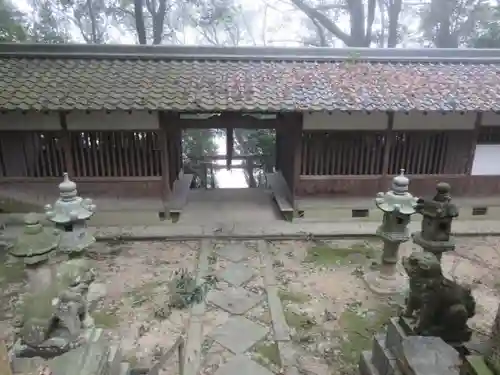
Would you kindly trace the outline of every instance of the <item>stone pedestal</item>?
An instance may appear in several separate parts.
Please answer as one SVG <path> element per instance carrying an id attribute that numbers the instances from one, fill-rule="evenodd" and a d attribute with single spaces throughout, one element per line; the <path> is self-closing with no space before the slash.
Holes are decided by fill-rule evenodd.
<path id="1" fill-rule="evenodd" d="M 24 230 L 9 249 L 9 253 L 15 260 L 23 262 L 28 280 L 28 286 L 30 291 L 35 292 L 42 290 L 50 283 L 52 270 L 49 261 L 55 255 L 57 247 L 60 241 L 60 233 L 57 229 L 51 228 L 44 228 L 41 224 L 36 214 L 30 213 L 24 217 Z"/>
<path id="2" fill-rule="evenodd" d="M 61 230 L 61 240 L 59 246 L 59 250 L 71 256 L 78 256 L 86 249 L 95 242 L 95 238 L 88 232 L 86 222 L 93 215 L 96 208 L 91 199 L 88 198 L 84 199 L 78 196 L 76 184 L 70 180 L 68 174 L 64 173 L 64 181 L 59 185 L 60 197 L 53 205 L 45 205 L 46 217 L 57 226 L 55 227 Z"/>
<path id="3" fill-rule="evenodd" d="M 361 375 L 427 375 L 431 374 L 450 375 L 459 375 L 461 361 L 458 354 L 454 349 L 439 338 L 433 337 L 412 336 L 407 334 L 401 325 L 398 318 L 392 318 L 389 322 L 385 333 L 379 334 L 374 336 L 371 351 L 366 351 L 361 354 L 359 365 L 359 370 Z"/>
<path id="4" fill-rule="evenodd" d="M 406 286 L 406 279 L 404 274 L 397 269 L 399 247 L 401 243 L 408 241 L 410 237 L 407 228 L 412 214 L 415 213 L 415 207 L 417 200 L 408 191 L 409 180 L 404 175 L 404 170 L 401 170 L 401 174 L 393 179 L 391 190 L 386 193 L 378 193 L 377 197 L 375 201 L 377 207 L 384 212 L 383 221 L 377 230 L 376 235 L 383 240 L 384 245 L 381 263 L 379 270 L 368 272 L 365 275 L 365 280 L 369 288 L 374 292 L 380 294 L 392 294 L 400 292 L 404 290 Z"/>

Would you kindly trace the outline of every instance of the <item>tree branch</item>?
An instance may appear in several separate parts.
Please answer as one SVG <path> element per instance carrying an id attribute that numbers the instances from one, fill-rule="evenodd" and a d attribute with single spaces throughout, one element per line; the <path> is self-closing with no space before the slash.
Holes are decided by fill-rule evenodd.
<path id="1" fill-rule="evenodd" d="M 333 22 L 326 16 L 317 10 L 310 6 L 303 0 L 291 0 L 292 3 L 306 15 L 312 20 L 316 20 L 327 30 L 347 45 L 350 46 L 352 41 L 351 35 L 344 32 Z"/>

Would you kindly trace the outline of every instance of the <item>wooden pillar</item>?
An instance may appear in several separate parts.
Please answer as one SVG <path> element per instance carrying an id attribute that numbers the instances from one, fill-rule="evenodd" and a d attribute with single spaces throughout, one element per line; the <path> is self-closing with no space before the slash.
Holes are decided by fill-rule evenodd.
<path id="1" fill-rule="evenodd" d="M 67 122 L 66 113 L 61 111 L 59 114 L 59 118 L 61 129 L 61 138 L 64 155 L 65 163 L 65 170 L 69 175 L 71 177 L 75 177 L 75 172 L 72 148 L 70 135 L 67 126 Z"/>
<path id="2" fill-rule="evenodd" d="M 379 180 L 378 189 L 380 191 L 385 191 L 385 184 L 389 171 L 390 154 L 392 146 L 393 138 L 394 134 L 393 130 L 394 126 L 394 121 L 395 113 L 392 111 L 387 112 L 387 127 L 385 131 L 384 138 L 385 136 L 382 170 L 382 174 Z"/>
<path id="3" fill-rule="evenodd" d="M 292 196 L 292 205 L 296 194 L 296 190 L 300 180 L 302 152 L 302 115 L 298 113 L 291 113 L 293 114 L 281 115 L 279 124 L 282 128 L 282 135 L 280 148 L 279 167 L 288 185 Z"/>
<path id="4" fill-rule="evenodd" d="M 168 117 L 161 112 L 159 114 L 159 139 L 161 151 L 161 169 L 162 177 L 162 201 L 165 202 L 169 199 L 171 194 L 170 173 L 170 155 L 168 135 Z"/>
<path id="5" fill-rule="evenodd" d="M 282 154 L 283 152 L 283 138 L 284 136 L 282 126 L 282 122 L 280 121 L 276 129 L 275 148 L 275 169 L 279 172 L 282 168 L 282 164 L 284 159 Z"/>
<path id="6" fill-rule="evenodd" d="M 226 166 L 227 170 L 230 170 L 232 164 L 234 145 L 234 128 L 232 127 L 227 127 L 226 130 Z"/>
<path id="7" fill-rule="evenodd" d="M 479 136 L 480 130 L 482 123 L 483 112 L 477 112 L 476 114 L 476 118 L 474 124 L 474 128 L 471 135 L 471 140 L 469 153 L 466 165 L 465 172 L 466 174 L 470 176 L 475 155 L 475 152 Z"/>

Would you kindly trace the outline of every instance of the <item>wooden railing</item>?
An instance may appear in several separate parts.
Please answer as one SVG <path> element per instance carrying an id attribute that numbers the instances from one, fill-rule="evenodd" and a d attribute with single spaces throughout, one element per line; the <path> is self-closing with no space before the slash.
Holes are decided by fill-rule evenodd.
<path id="1" fill-rule="evenodd" d="M 75 177 L 144 177 L 161 176 L 162 162 L 160 142 L 158 134 L 153 131 L 61 131 L 32 132 L 11 131 L 0 133 L 0 177 L 61 177 L 64 171 L 68 171 Z"/>
<path id="2" fill-rule="evenodd" d="M 438 174 L 466 174 L 467 159 L 473 146 L 473 139 L 471 131 L 396 131 L 390 134 L 391 142 L 385 139 L 389 136 L 385 132 L 373 131 L 336 131 L 326 132 L 311 131 L 303 133 L 301 174 L 322 176 L 329 175 L 367 175 L 398 174 L 401 168 L 405 169 L 407 174 L 433 175 Z M 384 169 L 384 155 L 388 152 L 387 164 Z"/>

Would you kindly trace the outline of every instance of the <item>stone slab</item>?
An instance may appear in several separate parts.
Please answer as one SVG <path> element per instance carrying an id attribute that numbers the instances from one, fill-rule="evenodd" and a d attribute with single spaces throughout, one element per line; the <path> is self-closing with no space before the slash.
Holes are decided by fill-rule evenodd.
<path id="1" fill-rule="evenodd" d="M 268 286 L 266 289 L 267 292 L 268 304 L 272 321 L 274 336 L 275 341 L 290 341 L 290 329 L 288 325 L 283 311 L 283 307 L 280 299 L 278 295 L 278 287 L 274 286 Z"/>
<path id="2" fill-rule="evenodd" d="M 251 255 L 251 251 L 248 247 L 241 243 L 230 243 L 225 246 L 220 248 L 216 250 L 216 253 L 222 257 L 227 259 L 233 262 L 239 262 L 246 259 Z"/>
<path id="3" fill-rule="evenodd" d="M 373 340 L 372 353 L 372 363 L 379 373 L 387 375 L 394 375 L 399 373 L 397 366 L 396 359 L 394 355 L 386 348 L 384 334 L 378 334 L 374 336 Z"/>
<path id="4" fill-rule="evenodd" d="M 238 287 L 244 284 L 250 280 L 253 276 L 253 271 L 248 267 L 242 263 L 231 263 L 223 271 L 219 273 L 218 277 L 221 279 L 226 281 L 232 285 Z"/>
<path id="5" fill-rule="evenodd" d="M 452 347 L 444 342 L 441 338 L 435 337 L 410 336 L 403 340 L 402 346 L 403 350 L 403 357 L 398 357 L 398 362 L 401 366 L 402 372 L 417 375 L 460 375 L 460 370 L 461 360 L 457 351 Z"/>
<path id="6" fill-rule="evenodd" d="M 268 328 L 239 316 L 232 316 L 222 325 L 214 329 L 209 336 L 211 337 L 220 344 L 236 354 L 240 354 L 245 352 L 264 337 L 268 332 Z"/>
<path id="7" fill-rule="evenodd" d="M 258 364 L 249 358 L 243 355 L 233 358 L 225 364 L 218 369 L 215 373 L 215 375 L 236 375 L 234 374 L 243 375 L 272 375 L 274 374 L 264 367 Z"/>
<path id="8" fill-rule="evenodd" d="M 388 323 L 387 327 L 385 344 L 387 349 L 392 353 L 396 355 L 400 354 L 402 350 L 402 342 L 407 336 L 403 329 L 399 324 L 399 318 L 391 318 Z"/>
<path id="9" fill-rule="evenodd" d="M 129 375 L 130 373 L 130 364 L 126 362 L 122 362 L 120 365 L 120 370 L 118 374 L 115 374 L 118 375 Z M 115 375 L 111 373 L 110 375 Z"/>
<path id="10" fill-rule="evenodd" d="M 11 367 L 10 366 L 10 362 L 6 345 L 4 341 L 0 339 L 0 375 L 12 375 Z"/>
<path id="11" fill-rule="evenodd" d="M 203 338 L 203 325 L 202 321 L 205 310 L 205 301 L 203 300 L 199 303 L 195 303 L 191 308 L 191 313 L 187 330 L 187 339 L 183 361 L 184 375 L 196 375 L 199 370 L 201 358 L 200 357 L 201 349 Z M 211 241 L 207 239 L 203 239 L 201 242 L 201 247 L 199 255 L 196 278 L 196 284 L 201 285 L 209 270 L 209 262 L 208 258 L 212 250 Z"/>
<path id="12" fill-rule="evenodd" d="M 242 315 L 255 306 L 263 300 L 263 296 L 249 291 L 241 287 L 230 287 L 223 290 L 211 290 L 207 296 L 207 302 L 211 303 L 220 308 L 234 315 Z"/>
<path id="13" fill-rule="evenodd" d="M 380 374 L 374 366 L 372 362 L 372 353 L 369 351 L 363 351 L 360 356 L 358 367 L 360 375 L 382 375 L 384 374 Z"/>

